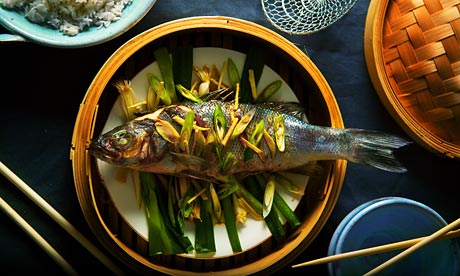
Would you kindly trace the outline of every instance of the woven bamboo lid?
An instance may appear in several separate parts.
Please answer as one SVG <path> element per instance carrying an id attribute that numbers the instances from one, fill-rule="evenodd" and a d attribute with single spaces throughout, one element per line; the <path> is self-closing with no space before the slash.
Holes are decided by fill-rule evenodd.
<path id="1" fill-rule="evenodd" d="M 345 173 L 347 161 L 341 160 L 319 161 L 320 173 L 310 178 L 304 195 L 295 211 L 302 220 L 302 225 L 296 229 L 290 229 L 285 225 L 289 238 L 282 244 L 278 244 L 272 237 L 250 250 L 229 257 L 205 259 L 164 255 L 148 256 L 148 242 L 136 233 L 119 213 L 99 174 L 95 159 L 88 154 L 88 146 L 93 136 L 98 135 L 118 95 L 111 83 L 121 78 L 130 79 L 150 63 L 154 61 L 153 50 L 165 46 L 172 48 L 185 44 L 200 47 L 219 47 L 245 53 L 250 45 L 264 48 L 266 52 L 266 64 L 279 74 L 289 85 L 305 109 L 310 122 L 314 124 L 343 128 L 343 121 L 335 98 L 327 82 L 318 69 L 300 49 L 286 39 L 272 31 L 254 23 L 238 19 L 218 16 L 183 18 L 182 19 L 165 23 L 141 33 L 124 44 L 109 58 L 95 77 L 82 101 L 74 129 L 70 154 L 73 168 L 76 191 L 82 210 L 91 229 L 106 249 L 128 266 L 142 274 L 151 274 L 157 271 L 172 275 L 200 275 L 204 274 L 239 275 L 276 271 L 295 259 L 317 236 L 329 217 L 339 196 Z"/>
<path id="2" fill-rule="evenodd" d="M 403 0 L 393 1 L 371 0 L 366 22 L 365 39 L 365 55 L 371 79 L 381 100 L 389 112 L 405 131 L 418 143 L 429 150 L 444 156 L 455 158 L 460 158 L 460 0 Z"/>

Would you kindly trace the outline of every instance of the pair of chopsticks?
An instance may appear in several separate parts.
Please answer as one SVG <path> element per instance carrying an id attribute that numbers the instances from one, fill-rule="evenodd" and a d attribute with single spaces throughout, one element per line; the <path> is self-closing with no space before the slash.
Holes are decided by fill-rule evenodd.
<path id="1" fill-rule="evenodd" d="M 398 249 L 407 248 L 407 249 L 373 269 L 364 275 L 368 276 L 376 274 L 407 257 L 407 256 L 434 241 L 439 240 L 450 239 L 460 237 L 460 229 L 454 230 L 460 226 L 460 218 L 440 229 L 434 233 L 428 236 L 394 243 L 374 247 L 343 253 L 322 258 L 298 264 L 292 266 L 292 268 L 321 264 L 338 261 L 360 256 L 375 254 Z"/>
<path id="2" fill-rule="evenodd" d="M 102 263 L 116 275 L 124 275 L 124 272 L 119 268 L 95 246 L 87 239 L 73 226 L 58 212 L 39 195 L 0 161 L 0 172 L 35 203 L 56 222 L 91 253 Z M 59 266 L 70 275 L 78 275 L 77 271 L 36 231 L 9 205 L 0 197 L 0 208 L 24 230 Z"/>

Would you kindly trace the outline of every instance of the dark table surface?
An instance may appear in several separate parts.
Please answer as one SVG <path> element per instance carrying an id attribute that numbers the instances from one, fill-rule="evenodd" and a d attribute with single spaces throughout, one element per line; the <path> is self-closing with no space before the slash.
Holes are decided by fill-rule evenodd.
<path id="1" fill-rule="evenodd" d="M 81 49 L 57 49 L 29 43 L 0 44 L 1 61 L 0 112 L 0 160 L 20 177 L 83 234 L 128 273 L 135 274 L 103 248 L 85 220 L 77 198 L 69 156 L 72 133 L 80 104 L 91 82 L 104 63 L 117 48 L 137 34 L 161 23 L 183 17 L 201 15 L 222 15 L 246 19 L 275 30 L 266 19 L 259 0 L 198 0 L 194 1 L 178 0 L 158 0 L 150 12 L 134 27 L 119 37 L 104 44 Z M 416 200 L 433 208 L 449 223 L 460 215 L 458 204 L 460 193 L 458 179 L 459 161 L 441 157 L 414 143 L 400 152 L 400 157 L 409 170 L 403 174 L 391 173 L 349 163 L 340 196 L 329 219 L 316 239 L 292 264 L 302 262 L 327 255 L 327 249 L 333 233 L 340 222 L 352 209 L 365 202 L 379 197 L 398 196 Z M 311 35 L 295 36 L 279 32 L 307 53 L 321 71 L 333 90 L 342 114 L 345 126 L 386 131 L 408 137 L 401 127 L 393 120 L 380 101 L 369 78 L 363 51 L 364 30 L 369 1 L 359 0 L 349 14 L 327 29 Z M 81 273 L 110 273 L 107 269 L 84 248 L 4 177 L 0 175 L 0 196 L 6 201 L 38 231 L 67 260 Z M 5 214 L 0 211 L 0 269 L 17 275 L 27 273 L 62 273 L 61 268 Z M 294 269 L 288 265 L 283 271 L 319 275 L 327 273 L 326 265 Z"/>

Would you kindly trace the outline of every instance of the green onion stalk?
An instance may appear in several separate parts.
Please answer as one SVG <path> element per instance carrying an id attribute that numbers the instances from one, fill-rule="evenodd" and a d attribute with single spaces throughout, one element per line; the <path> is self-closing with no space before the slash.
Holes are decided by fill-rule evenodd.
<path id="1" fill-rule="evenodd" d="M 215 253 L 216 251 L 214 235 L 214 226 L 212 214 L 213 214 L 211 198 L 210 193 L 207 200 L 201 200 L 200 219 L 195 221 L 195 251 L 198 253 Z"/>
<path id="2" fill-rule="evenodd" d="M 154 50 L 154 55 L 157 61 L 164 83 L 164 87 L 165 91 L 168 95 L 171 100 L 171 103 L 177 103 L 178 101 L 177 95 L 175 91 L 175 87 L 173 70 L 171 58 L 168 49 L 164 47 Z"/>
<path id="3" fill-rule="evenodd" d="M 268 214 L 264 217 L 264 221 L 272 234 L 275 240 L 279 242 L 283 241 L 286 237 L 286 233 L 277 211 L 276 208 L 272 208 Z M 250 176 L 246 178 L 244 183 L 245 187 L 259 202 L 263 202 L 264 195 L 264 191 L 258 183 L 256 176 Z"/>
<path id="4" fill-rule="evenodd" d="M 242 252 L 242 248 L 240 242 L 237 226 L 237 222 L 234 205 L 233 207 L 232 195 L 229 195 L 221 199 L 222 203 L 223 215 L 224 215 L 226 230 L 227 230 L 228 236 L 233 252 Z"/>
<path id="5" fill-rule="evenodd" d="M 293 228 L 297 228 L 301 223 L 298 217 L 295 213 L 290 207 L 276 190 L 273 190 L 273 203 L 276 208 L 280 213 L 287 221 L 289 225 Z M 269 182 L 275 183 L 275 187 L 278 184 L 275 176 L 270 175 L 265 177 L 261 174 L 255 176 L 258 184 L 261 189 L 265 189 Z"/>
<path id="6" fill-rule="evenodd" d="M 149 244 L 149 255 L 151 256 L 159 254 L 163 254 L 167 255 L 187 253 L 193 250 L 193 246 L 189 239 L 184 235 L 180 228 L 175 227 L 168 214 L 168 204 L 163 200 L 164 191 L 161 190 L 156 178 L 154 174 L 146 172 L 140 172 L 140 178 L 142 185 L 142 197 L 146 208 L 148 228 Z"/>

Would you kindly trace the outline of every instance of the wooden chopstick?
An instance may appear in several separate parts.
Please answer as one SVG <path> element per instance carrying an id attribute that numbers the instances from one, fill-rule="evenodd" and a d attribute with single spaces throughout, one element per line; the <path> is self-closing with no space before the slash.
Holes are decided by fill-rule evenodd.
<path id="1" fill-rule="evenodd" d="M 417 250 L 427 245 L 452 230 L 460 226 L 460 218 L 442 228 L 431 235 L 422 239 L 421 241 L 390 259 L 363 275 L 367 276 L 374 275 L 378 273 L 397 262 L 398 262 Z"/>
<path id="2" fill-rule="evenodd" d="M 84 236 L 58 212 L 50 205 L 38 194 L 16 175 L 7 167 L 0 161 L 0 172 L 16 186 L 20 190 L 25 194 L 35 203 L 57 223 L 90 252 L 102 263 L 116 275 L 124 275 L 125 273 Z"/>
<path id="3" fill-rule="evenodd" d="M 0 197 L 0 208 L 19 226 L 23 229 L 25 233 L 30 236 L 55 262 L 69 275 L 78 275 L 78 272 L 57 252 L 39 233 L 34 230 L 32 226 L 25 221 L 10 205 Z"/>
<path id="4" fill-rule="evenodd" d="M 292 268 L 302 267 L 306 266 L 324 264 L 326 263 L 339 261 L 361 256 L 376 254 L 399 249 L 411 247 L 429 236 L 423 237 L 387 244 L 373 247 L 342 253 L 321 258 L 313 260 L 298 264 L 292 266 Z M 449 232 L 437 238 L 436 240 L 442 240 L 455 238 L 460 236 L 460 229 Z"/>

